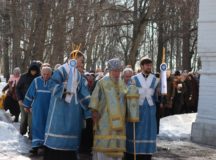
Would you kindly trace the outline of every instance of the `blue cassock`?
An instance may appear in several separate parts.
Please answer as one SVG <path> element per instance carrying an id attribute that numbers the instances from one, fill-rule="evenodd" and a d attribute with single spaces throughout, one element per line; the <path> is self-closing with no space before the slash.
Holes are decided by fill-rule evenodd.
<path id="1" fill-rule="evenodd" d="M 148 80 L 145 80 L 141 72 L 138 74 L 132 77 L 133 80 L 136 86 L 138 87 L 140 95 L 139 102 L 139 112 L 140 116 L 139 117 L 140 121 L 136 123 L 135 124 L 135 143 L 134 141 L 133 130 L 133 124 L 132 122 L 128 122 L 126 126 L 126 137 L 127 135 L 126 145 L 127 153 L 133 154 L 134 152 L 134 142 L 135 144 L 136 142 L 136 151 L 135 149 L 136 154 L 151 154 L 155 152 L 156 152 L 156 136 L 157 132 L 156 117 L 156 107 L 155 103 L 156 99 L 156 95 L 155 90 L 157 86 L 157 81 L 156 77 L 152 74 L 151 73 L 147 79 Z M 149 103 L 148 98 L 150 98 L 152 103 L 150 106 Z M 142 86 L 143 81 L 148 81 L 143 85 Z M 149 96 L 142 96 L 146 94 L 151 95 Z M 144 98 L 141 101 L 140 98 Z"/>
<path id="2" fill-rule="evenodd" d="M 46 122 L 47 118 L 50 100 L 51 94 L 48 87 L 50 81 L 44 81 L 41 76 L 36 78 L 32 81 L 32 82 L 25 96 L 23 103 L 26 108 L 28 108 L 32 107 L 32 148 L 42 146 L 44 142 L 44 138 Z"/>
<path id="3" fill-rule="evenodd" d="M 78 79 L 77 96 L 73 96 L 71 102 L 67 103 L 64 96 L 64 84 L 68 77 L 68 73 L 63 65 L 55 71 L 51 78 L 51 84 L 50 88 L 52 93 L 51 97 L 49 110 L 46 127 L 45 136 L 45 140 L 44 145 L 51 149 L 60 150 L 75 150 L 75 151 L 79 148 L 81 131 L 83 125 L 82 116 L 82 110 L 88 110 L 88 105 L 90 101 L 90 95 L 88 90 L 87 83 L 86 79 L 78 72 Z M 77 100 L 74 99 L 77 98 Z"/>

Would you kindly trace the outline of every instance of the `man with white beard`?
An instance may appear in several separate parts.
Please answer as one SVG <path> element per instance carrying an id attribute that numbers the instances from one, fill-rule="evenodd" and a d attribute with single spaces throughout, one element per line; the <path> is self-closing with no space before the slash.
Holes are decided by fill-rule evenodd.
<path id="1" fill-rule="evenodd" d="M 124 154 L 125 150 L 125 142 L 126 138 L 125 133 L 125 117 L 126 113 L 125 96 L 127 92 L 127 88 L 124 82 L 120 77 L 120 73 L 122 69 L 121 61 L 118 59 L 112 59 L 108 61 L 108 67 L 109 75 L 105 76 L 100 80 L 98 81 L 96 86 L 92 94 L 92 95 L 89 107 L 91 108 L 93 113 L 94 129 L 95 130 L 94 135 L 93 156 L 93 160 L 121 160 Z"/>

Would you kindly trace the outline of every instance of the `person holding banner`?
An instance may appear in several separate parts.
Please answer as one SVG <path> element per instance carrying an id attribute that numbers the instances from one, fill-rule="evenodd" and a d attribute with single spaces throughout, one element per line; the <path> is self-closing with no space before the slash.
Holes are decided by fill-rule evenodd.
<path id="1" fill-rule="evenodd" d="M 173 114 L 173 98 L 175 89 L 173 85 L 173 77 L 171 75 L 171 70 L 169 69 L 166 70 L 167 86 L 167 94 L 162 94 L 161 98 L 161 102 L 160 102 L 162 105 L 162 110 L 161 110 L 162 112 L 160 113 L 161 117 L 162 118 Z"/>
<path id="2" fill-rule="evenodd" d="M 132 77 L 132 80 L 135 84 L 139 91 L 139 122 L 135 122 L 135 128 L 133 122 L 128 122 L 126 128 L 126 160 L 150 160 L 152 156 L 152 154 L 156 152 L 156 137 L 157 133 L 156 114 L 156 107 L 155 103 L 157 98 L 156 97 L 156 89 L 158 85 L 158 81 L 154 74 L 151 73 L 152 65 L 152 60 L 146 57 L 145 56 L 142 60 L 141 58 L 140 64 L 142 72 Z"/>
<path id="3" fill-rule="evenodd" d="M 50 103 L 49 109 L 46 126 L 45 135 L 44 145 L 45 147 L 44 160 L 72 160 L 70 159 L 77 160 L 77 152 L 79 148 L 80 140 L 82 125 L 83 120 L 81 114 L 82 108 L 87 111 L 90 100 L 90 94 L 88 90 L 87 83 L 86 79 L 82 77 L 81 73 L 77 70 L 84 67 L 84 57 L 83 53 L 78 50 L 71 51 L 70 59 L 64 64 L 59 67 L 53 74 L 50 80 L 51 81 L 49 87 L 52 93 Z"/>

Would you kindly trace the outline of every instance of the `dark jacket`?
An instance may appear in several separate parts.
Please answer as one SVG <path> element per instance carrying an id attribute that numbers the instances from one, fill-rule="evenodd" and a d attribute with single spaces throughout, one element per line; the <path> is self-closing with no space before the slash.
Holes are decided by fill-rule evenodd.
<path id="1" fill-rule="evenodd" d="M 22 74 L 17 84 L 16 89 L 16 94 L 18 102 L 19 100 L 23 100 L 28 89 L 30 85 L 34 78 L 38 77 L 40 74 L 40 69 L 37 63 L 33 62 L 30 66 L 27 73 Z M 33 76 L 30 72 L 32 71 L 30 70 L 35 70 L 37 71 L 36 75 Z"/>

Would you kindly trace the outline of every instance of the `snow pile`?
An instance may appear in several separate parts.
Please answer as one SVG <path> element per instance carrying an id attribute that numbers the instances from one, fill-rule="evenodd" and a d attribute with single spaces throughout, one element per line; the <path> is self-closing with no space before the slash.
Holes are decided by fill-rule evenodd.
<path id="1" fill-rule="evenodd" d="M 5 112 L 5 111 L 0 109 L 0 123 L 1 121 L 9 123 L 11 121 L 10 118 L 10 113 L 7 113 L 10 111 Z M 1 133 L 1 129 L 0 131 Z"/>
<path id="2" fill-rule="evenodd" d="M 2 94 L 2 89 L 8 84 L 5 82 L 0 82 L 0 97 Z"/>
<path id="3" fill-rule="evenodd" d="M 30 149 L 30 144 L 29 140 L 25 137 L 21 136 L 15 126 L 18 124 L 13 123 L 9 123 L 8 121 L 7 114 L 2 110 L 0 110 L 0 145 L 1 151 L 13 152 L 14 151 L 22 153 L 28 153 L 29 147 Z"/>
<path id="4" fill-rule="evenodd" d="M 0 81 L 2 82 L 6 82 L 6 77 L 5 79 L 3 75 L 0 75 Z"/>
<path id="5" fill-rule="evenodd" d="M 6 152 L 9 153 L 14 152 L 12 153 L 18 152 L 24 154 L 28 153 L 30 148 L 31 148 L 31 142 L 25 137 L 19 134 L 19 123 L 11 123 L 12 120 L 10 115 L 9 111 L 5 112 L 5 111 L 0 109 L 0 149 L 0 153 L 4 152 L 6 156 L 7 155 Z M 2 94 L 2 89 L 8 84 L 5 82 L 0 82 L 0 97 Z M 1 155 L 0 159 L 4 159 L 2 156 L 2 154 L 0 154 Z"/>
<path id="6" fill-rule="evenodd" d="M 195 121 L 196 117 L 196 113 L 193 113 L 189 114 L 185 114 L 169 116 L 161 119 L 160 122 L 160 131 L 158 137 L 159 139 L 174 140 L 189 140 L 191 135 L 191 131 L 192 123 Z"/>
<path id="7" fill-rule="evenodd" d="M 19 146 L 19 140 L 18 142 L 19 136 L 19 134 L 15 127 L 11 124 L 1 121 L 0 122 L 0 129 L 1 127 L 0 134 L 0 142 L 1 150 L 4 151 L 13 150 L 17 150 L 17 146 Z"/>

